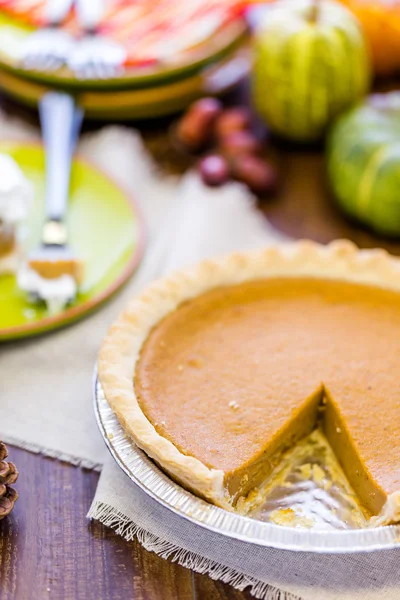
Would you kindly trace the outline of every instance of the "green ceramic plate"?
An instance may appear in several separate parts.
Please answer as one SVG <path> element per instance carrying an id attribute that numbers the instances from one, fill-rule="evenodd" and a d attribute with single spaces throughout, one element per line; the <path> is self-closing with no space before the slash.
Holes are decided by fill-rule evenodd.
<path id="1" fill-rule="evenodd" d="M 83 90 L 94 90 L 146 88 L 165 84 L 180 80 L 197 73 L 207 66 L 213 64 L 226 57 L 244 44 L 248 37 L 247 25 L 244 20 L 238 19 L 229 24 L 219 32 L 214 35 L 210 43 L 200 45 L 197 53 L 188 55 L 188 59 L 173 65 L 126 68 L 122 74 L 116 77 L 105 79 L 82 80 L 75 77 L 74 73 L 65 67 L 50 73 L 26 70 L 20 66 L 19 59 L 21 44 L 34 29 L 30 26 L 0 10 L 0 63 L 1 67 L 31 81 L 65 89 L 69 89 L 71 93 Z"/>
<path id="2" fill-rule="evenodd" d="M 30 304 L 23 293 L 17 288 L 15 276 L 0 276 L 0 341 L 33 335 L 63 326 L 91 312 L 121 287 L 132 274 L 140 259 L 143 243 L 143 227 L 136 207 L 123 191 L 107 176 L 86 162 L 76 158 L 73 164 L 71 178 L 70 202 L 68 220 L 70 243 L 75 252 L 85 263 L 85 278 L 76 301 L 59 315 L 49 317 L 44 306 Z M 2 141 L 0 145 L 0 151 L 11 155 L 34 185 L 35 197 L 28 220 L 24 244 L 27 249 L 35 247 L 39 240 L 44 211 L 44 152 L 40 144 L 24 144 Z"/>

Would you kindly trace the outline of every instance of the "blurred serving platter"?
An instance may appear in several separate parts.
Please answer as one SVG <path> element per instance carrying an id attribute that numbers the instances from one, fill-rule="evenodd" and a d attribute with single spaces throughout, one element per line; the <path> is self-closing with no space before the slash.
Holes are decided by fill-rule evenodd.
<path id="1" fill-rule="evenodd" d="M 199 96 L 209 93 L 222 93 L 238 82 L 248 70 L 248 61 L 244 51 L 248 36 L 247 26 L 236 4 L 217 0 L 197 1 L 189 3 L 160 0 L 154 10 L 154 2 L 128 3 L 123 0 L 114 2 L 99 29 L 100 33 L 122 44 L 126 51 L 126 60 L 121 70 L 114 76 L 103 79 L 82 79 L 66 66 L 50 72 L 25 68 L 20 58 L 26 40 L 44 22 L 42 1 L 0 0 L 0 84 L 11 95 L 30 104 L 35 103 L 48 87 L 66 89 L 81 95 L 81 101 L 89 116 L 102 117 L 118 116 L 140 118 L 170 113 L 182 108 Z M 73 12 L 64 27 L 79 39 L 79 30 Z"/>
<path id="2" fill-rule="evenodd" d="M 217 95 L 225 93 L 236 85 L 249 73 L 249 61 L 247 49 L 241 46 L 226 57 L 185 78 L 170 81 L 166 83 L 139 88 L 134 86 L 117 89 L 112 86 L 108 89 L 102 80 L 103 89 L 95 89 L 91 86 L 74 91 L 79 95 L 79 103 L 84 108 L 86 117 L 100 119 L 140 119 L 171 114 L 184 108 L 196 99 L 205 95 Z M 44 93 L 50 88 L 66 89 L 66 86 L 59 86 L 37 81 L 31 78 L 23 77 L 15 71 L 0 66 L 0 86 L 8 95 L 25 104 L 35 106 Z"/>
<path id="3" fill-rule="evenodd" d="M 120 0 L 113 3 L 111 14 L 105 16 L 103 25 L 99 27 L 99 32 L 122 45 L 127 53 L 123 71 L 120 76 L 113 78 L 113 85 L 133 82 L 137 85 L 183 76 L 213 62 L 231 50 L 246 34 L 247 28 L 245 22 L 233 4 L 219 0 L 193 1 L 189 3 L 160 0 L 156 3 L 152 2 L 128 3 Z M 44 25 L 43 17 L 35 17 L 34 6 L 45 2 L 0 0 L 1 22 L 4 40 L 1 49 L 5 63 L 15 67 L 19 60 L 21 42 L 37 28 Z M 79 86 L 90 84 L 78 80 L 68 68 L 58 70 L 50 79 Z M 65 28 L 78 39 L 80 34 L 79 29 L 72 16 Z M 44 81 L 50 81 L 44 72 L 30 74 Z M 94 85 L 101 85 L 101 81 L 97 81 Z"/>

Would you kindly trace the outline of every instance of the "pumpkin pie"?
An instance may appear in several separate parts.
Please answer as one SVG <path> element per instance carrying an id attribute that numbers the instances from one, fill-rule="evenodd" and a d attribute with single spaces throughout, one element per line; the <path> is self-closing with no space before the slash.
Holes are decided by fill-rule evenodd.
<path id="1" fill-rule="evenodd" d="M 323 430 L 361 503 L 381 525 L 400 521 L 400 269 L 400 261 L 379 250 L 361 251 L 350 243 L 343 241 L 324 246 L 305 241 L 247 254 L 236 254 L 214 261 L 206 261 L 191 270 L 180 272 L 156 282 L 131 303 L 107 335 L 99 355 L 99 378 L 106 397 L 125 430 L 141 448 L 178 482 L 206 500 L 230 510 L 245 510 L 246 500 L 267 480 L 285 452 L 319 425 Z"/>

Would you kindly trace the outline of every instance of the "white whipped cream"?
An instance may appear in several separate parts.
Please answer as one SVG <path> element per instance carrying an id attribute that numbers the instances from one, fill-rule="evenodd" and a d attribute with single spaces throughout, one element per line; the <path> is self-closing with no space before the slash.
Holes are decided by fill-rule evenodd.
<path id="1" fill-rule="evenodd" d="M 31 202 L 33 198 L 33 187 L 31 183 L 25 176 L 20 168 L 13 158 L 9 155 L 0 153 L 0 219 L 5 223 L 13 225 L 17 225 L 26 219 Z"/>
<path id="2" fill-rule="evenodd" d="M 46 303 L 49 314 L 54 315 L 62 311 L 70 301 L 75 298 L 77 291 L 77 284 L 73 277 L 67 274 L 61 276 L 57 278 L 50 279 L 42 277 L 34 270 L 24 264 L 19 270 L 17 276 L 18 286 L 27 293 L 36 295 Z"/>

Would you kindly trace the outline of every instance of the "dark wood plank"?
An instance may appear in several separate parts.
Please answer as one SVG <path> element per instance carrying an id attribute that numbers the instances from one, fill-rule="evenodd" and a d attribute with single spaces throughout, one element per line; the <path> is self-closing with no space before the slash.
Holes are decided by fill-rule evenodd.
<path id="1" fill-rule="evenodd" d="M 194 597 L 198 600 L 249 600 L 254 599 L 248 590 L 243 592 L 238 591 L 231 587 L 230 585 L 215 581 L 205 575 L 194 574 L 193 578 L 194 580 Z"/>
<path id="2" fill-rule="evenodd" d="M 144 550 L 137 541 L 128 543 L 109 529 L 94 522 L 90 523 L 85 516 L 93 497 L 99 474 L 90 472 L 15 448 L 10 448 L 10 459 L 16 463 L 20 472 L 20 477 L 16 485 L 20 496 L 14 510 L 8 518 L 0 522 L 0 600 L 42 600 L 48 598 L 59 600 L 160 600 L 192 600 L 192 577 L 189 571 Z"/>

